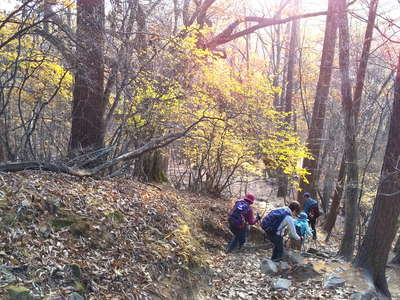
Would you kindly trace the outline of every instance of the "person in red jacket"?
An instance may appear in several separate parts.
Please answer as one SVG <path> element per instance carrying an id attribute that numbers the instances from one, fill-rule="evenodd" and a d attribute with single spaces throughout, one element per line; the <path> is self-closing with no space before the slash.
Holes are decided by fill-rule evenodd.
<path id="1" fill-rule="evenodd" d="M 229 215 L 228 220 L 230 230 L 234 236 L 228 245 L 227 249 L 227 253 L 231 252 L 238 246 L 239 250 L 242 247 L 246 240 L 246 228 L 247 224 L 252 225 L 256 224 L 260 220 L 260 216 L 257 213 L 255 218 L 253 210 L 251 206 L 255 200 L 255 196 L 252 194 L 247 194 L 244 199 L 236 202 Z"/>

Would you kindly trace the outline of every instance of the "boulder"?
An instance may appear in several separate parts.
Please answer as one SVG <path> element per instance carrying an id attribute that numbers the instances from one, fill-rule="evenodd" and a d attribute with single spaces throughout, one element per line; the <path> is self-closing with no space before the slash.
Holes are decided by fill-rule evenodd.
<path id="1" fill-rule="evenodd" d="M 367 291 L 365 292 L 357 292 L 351 295 L 350 300 L 370 300 L 377 299 L 378 297 L 377 293 L 374 291 Z"/>
<path id="2" fill-rule="evenodd" d="M 254 226 L 250 226 L 248 238 L 249 241 L 257 244 L 261 243 L 265 243 L 265 234 L 264 230 Z"/>
<path id="3" fill-rule="evenodd" d="M 291 268 L 289 264 L 286 262 L 283 261 L 279 262 L 279 268 L 280 270 L 285 272 L 286 271 L 287 271 Z"/>
<path id="4" fill-rule="evenodd" d="M 33 296 L 31 294 L 30 290 L 24 287 L 18 286 L 9 286 L 5 288 L 7 289 L 9 300 L 33 300 Z"/>
<path id="5" fill-rule="evenodd" d="M 312 263 L 308 263 L 303 265 L 298 265 L 292 268 L 290 272 L 290 274 L 296 281 L 300 281 L 300 282 L 309 280 L 309 279 L 320 276 L 321 274 L 315 270 L 315 269 Z"/>
<path id="6" fill-rule="evenodd" d="M 333 288 L 342 287 L 344 286 L 346 281 L 342 278 L 334 274 L 328 274 L 325 278 L 324 288 L 332 289 Z"/>
<path id="7" fill-rule="evenodd" d="M 67 299 L 70 300 L 84 300 L 84 297 L 79 294 L 75 292 L 73 292 L 73 293 L 69 295 Z"/>
<path id="8" fill-rule="evenodd" d="M 280 290 L 278 289 L 288 290 L 292 283 L 291 281 L 283 278 L 278 278 L 273 282 L 272 287 L 275 290 Z"/>
<path id="9" fill-rule="evenodd" d="M 286 255 L 286 259 L 290 262 L 289 263 L 296 265 L 299 265 L 303 263 L 304 259 L 301 254 L 293 251 L 287 251 Z"/>
<path id="10" fill-rule="evenodd" d="M 278 272 L 278 268 L 276 263 L 269 259 L 266 259 L 262 261 L 260 267 L 261 272 L 262 272 L 267 275 L 275 274 Z"/>

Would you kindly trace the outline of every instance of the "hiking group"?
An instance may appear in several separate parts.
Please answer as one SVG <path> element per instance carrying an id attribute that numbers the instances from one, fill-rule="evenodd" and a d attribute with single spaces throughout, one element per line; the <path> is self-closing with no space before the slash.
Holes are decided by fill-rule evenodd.
<path id="1" fill-rule="evenodd" d="M 261 228 L 264 230 L 266 238 L 274 245 L 271 260 L 278 261 L 282 259 L 284 255 L 284 246 L 283 237 L 287 228 L 289 229 L 289 236 L 291 240 L 292 247 L 300 250 L 308 237 L 312 237 L 315 241 L 317 239 L 316 224 L 319 213 L 318 202 L 314 199 L 312 199 L 310 193 L 305 192 L 303 196 L 304 198 L 304 212 L 301 212 L 301 205 L 296 201 L 292 202 L 286 207 L 281 207 L 272 210 L 262 219 L 258 213 L 254 214 L 252 206 L 256 197 L 252 194 L 247 194 L 243 199 L 236 202 L 229 214 L 228 219 L 229 229 L 234 235 L 227 248 L 228 253 L 233 252 L 237 246 L 239 250 L 245 244 L 248 225 L 254 225 L 261 221 Z"/>

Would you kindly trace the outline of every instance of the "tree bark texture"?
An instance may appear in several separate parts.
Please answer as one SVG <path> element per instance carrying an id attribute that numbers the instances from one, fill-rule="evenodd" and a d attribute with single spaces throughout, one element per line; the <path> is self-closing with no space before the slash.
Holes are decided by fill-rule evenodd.
<path id="1" fill-rule="evenodd" d="M 140 180 L 160 183 L 169 181 L 166 174 L 166 170 L 168 169 L 168 158 L 162 154 L 161 150 L 154 150 L 156 151 L 146 153 L 141 156 L 135 163 L 135 168 L 134 173 Z"/>
<path id="2" fill-rule="evenodd" d="M 345 131 L 345 138 L 344 153 L 346 161 L 345 203 L 345 216 L 344 233 L 338 254 L 348 261 L 352 260 L 354 250 L 358 216 L 358 195 L 359 191 L 358 180 L 358 165 L 357 156 L 356 133 L 356 120 L 353 105 L 351 85 L 350 74 L 350 56 L 349 49 L 350 45 L 348 21 L 346 7 L 347 9 L 346 0 L 341 0 L 337 2 L 340 12 L 339 23 L 339 59 L 341 78 L 341 87 L 342 105 L 344 117 Z"/>
<path id="3" fill-rule="evenodd" d="M 293 96 L 295 80 L 295 72 L 296 74 L 295 66 L 297 65 L 298 55 L 299 33 L 299 20 L 294 20 L 291 24 L 290 37 L 288 57 L 287 66 L 286 91 L 285 100 L 285 108 L 284 110 L 287 114 L 284 121 L 290 125 L 292 119 L 291 115 L 293 111 L 292 108 Z M 299 5 L 297 0 L 295 4 L 295 9 L 299 9 Z"/>
<path id="4" fill-rule="evenodd" d="M 295 74 L 296 72 L 295 67 L 297 64 L 298 56 L 299 34 L 299 20 L 294 20 L 291 24 L 290 31 L 290 35 L 289 48 L 287 54 L 287 67 L 285 97 L 284 110 L 287 114 L 285 117 L 285 122 L 290 126 L 292 122 L 292 112 L 293 114 L 292 106 L 295 78 Z M 283 171 L 280 167 L 278 171 L 279 176 L 278 181 L 278 186 L 277 197 L 286 197 L 288 189 L 288 179 L 286 173 L 285 175 Z M 299 9 L 299 0 L 296 0 L 294 4 L 295 11 Z"/>
<path id="5" fill-rule="evenodd" d="M 396 234 L 398 219 L 400 212 L 400 174 L 399 169 L 400 147 L 400 123 L 397 118 L 400 114 L 400 55 L 397 70 L 393 106 L 388 139 L 384 160 L 381 172 L 380 181 L 367 231 L 355 261 L 356 266 L 360 267 L 367 271 L 371 277 L 376 289 L 385 296 L 390 298 L 390 294 L 385 275 L 385 269 L 389 253 Z"/>
<path id="6" fill-rule="evenodd" d="M 345 181 L 345 159 L 344 155 L 343 155 L 339 171 L 338 178 L 332 201 L 328 214 L 326 221 L 324 225 L 324 229 L 327 233 L 327 240 L 328 240 L 334 227 L 337 217 L 339 210 L 340 202 L 342 198 L 344 181 Z"/>
<path id="7" fill-rule="evenodd" d="M 317 174 L 319 157 L 321 150 L 325 116 L 326 107 L 326 103 L 329 93 L 333 63 L 335 51 L 335 47 L 337 35 L 337 17 L 336 4 L 334 0 L 329 0 L 328 7 L 328 13 L 326 21 L 326 26 L 321 60 L 319 77 L 316 90 L 316 93 L 311 122 L 307 140 L 308 147 L 312 155 L 313 159 L 303 159 L 303 168 L 307 169 L 310 174 L 306 175 L 307 181 L 301 180 L 300 185 L 301 190 L 298 194 L 298 201 L 303 204 L 304 200 L 302 194 L 306 191 L 310 192 L 314 195 L 316 195 L 316 187 L 318 183 Z"/>
<path id="8" fill-rule="evenodd" d="M 395 255 L 391 262 L 391 263 L 396 264 L 400 264 L 400 234 L 397 239 L 397 241 L 393 250 Z"/>
<path id="9" fill-rule="evenodd" d="M 353 108 L 355 112 L 356 122 L 357 123 L 358 116 L 360 111 L 361 99 L 363 91 L 364 84 L 365 78 L 368 62 L 373 34 L 378 3 L 379 0 L 371 0 L 369 10 L 369 15 L 364 39 L 362 52 L 359 64 L 357 71 L 356 80 L 356 84 L 354 92 Z"/>
<path id="10" fill-rule="evenodd" d="M 104 127 L 103 116 L 105 111 L 106 101 L 104 97 L 104 59 L 103 55 L 104 39 L 103 35 L 104 27 L 104 0 L 77 0 L 77 40 L 76 51 L 77 65 L 75 75 L 75 81 L 73 93 L 72 118 L 70 144 L 70 154 L 73 156 L 75 152 L 88 152 L 103 147 L 104 143 Z"/>
<path id="11" fill-rule="evenodd" d="M 364 39 L 362 52 L 359 65 L 357 71 L 356 84 L 354 94 L 353 106 L 355 122 L 355 126 L 357 126 L 358 117 L 360 110 L 361 98 L 363 90 L 369 55 L 376 15 L 378 0 L 372 0 L 370 4 L 369 14 L 367 26 Z M 345 163 L 346 161 L 345 156 L 343 156 L 338 177 L 337 185 L 331 208 L 329 212 L 327 220 L 324 227 L 325 231 L 328 233 L 327 238 L 328 239 L 335 224 L 339 206 L 342 197 L 343 187 L 342 187 L 346 176 L 345 171 Z"/>

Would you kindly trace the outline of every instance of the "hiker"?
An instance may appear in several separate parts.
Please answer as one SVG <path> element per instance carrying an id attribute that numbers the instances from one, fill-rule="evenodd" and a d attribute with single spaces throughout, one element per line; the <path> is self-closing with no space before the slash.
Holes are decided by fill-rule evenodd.
<path id="1" fill-rule="evenodd" d="M 300 204 L 295 201 L 290 203 L 288 207 L 283 207 L 276 209 L 272 210 L 262 221 L 261 226 L 265 232 L 268 239 L 273 243 L 274 247 L 271 259 L 274 261 L 280 261 L 283 257 L 284 252 L 283 249 L 283 237 L 285 228 L 288 227 L 289 229 L 289 235 L 296 240 L 300 240 L 300 238 L 296 231 L 295 226 L 295 219 L 292 217 L 297 215 L 300 211 Z"/>
<path id="2" fill-rule="evenodd" d="M 296 241 L 293 239 L 290 240 L 290 247 L 297 250 L 302 250 L 302 247 L 307 238 L 313 236 L 313 233 L 309 225 L 309 223 L 307 217 L 307 213 L 303 212 L 299 214 L 298 219 L 295 221 L 295 225 L 296 231 L 300 238 L 300 241 Z"/>
<path id="3" fill-rule="evenodd" d="M 318 204 L 318 202 L 314 199 L 312 199 L 310 193 L 306 192 L 305 192 L 303 196 L 305 201 L 304 204 L 304 211 L 307 215 L 309 222 L 313 232 L 313 239 L 316 240 L 317 238 L 316 225 L 317 219 L 320 215 Z"/>
<path id="4" fill-rule="evenodd" d="M 233 239 L 229 242 L 227 249 L 227 253 L 232 252 L 238 245 L 239 251 L 246 240 L 246 230 L 247 224 L 252 225 L 256 224 L 261 218 L 258 213 L 254 216 L 253 210 L 251 206 L 255 200 L 255 196 L 252 194 L 247 194 L 244 199 L 236 202 L 230 213 L 228 218 L 229 228 L 234 235 Z"/>

